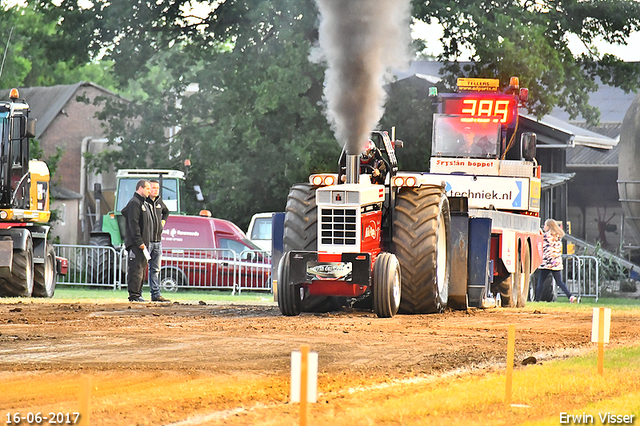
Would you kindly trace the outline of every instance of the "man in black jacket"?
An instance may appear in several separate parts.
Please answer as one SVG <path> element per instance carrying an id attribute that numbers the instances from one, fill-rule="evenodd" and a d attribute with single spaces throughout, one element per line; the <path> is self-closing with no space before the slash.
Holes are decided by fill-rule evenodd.
<path id="1" fill-rule="evenodd" d="M 151 206 L 148 204 L 147 199 L 150 193 L 150 182 L 144 179 L 137 182 L 136 187 L 136 191 L 131 199 L 128 203 L 122 210 L 127 225 L 125 237 L 125 244 L 128 254 L 128 283 L 129 301 L 136 302 L 146 302 L 142 297 L 142 288 L 144 271 L 147 267 L 149 256 L 148 248 L 150 244 L 152 225 Z"/>
<path id="2" fill-rule="evenodd" d="M 148 276 L 151 295 L 151 300 L 161 302 L 170 302 L 170 300 L 161 296 L 159 281 L 159 274 L 161 261 L 162 249 L 161 237 L 164 225 L 169 215 L 169 210 L 162 200 L 160 194 L 160 185 L 157 179 L 150 179 L 150 195 L 147 201 L 151 206 L 152 210 L 152 229 L 149 249 L 150 255 Z"/>

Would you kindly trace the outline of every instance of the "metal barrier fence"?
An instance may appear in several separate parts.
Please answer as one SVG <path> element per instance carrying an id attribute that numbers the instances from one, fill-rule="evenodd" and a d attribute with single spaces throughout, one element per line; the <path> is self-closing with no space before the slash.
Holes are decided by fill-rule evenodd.
<path id="1" fill-rule="evenodd" d="M 56 255 L 68 259 L 69 265 L 67 275 L 58 276 L 57 280 L 57 284 L 83 285 L 94 286 L 109 287 L 113 289 L 119 288 L 121 283 L 120 280 L 118 262 L 121 254 L 112 247 L 95 246 L 87 245 L 58 245 L 54 245 Z"/>
<path id="2" fill-rule="evenodd" d="M 238 253 L 230 249 L 164 249 L 162 254 L 159 280 L 162 291 L 176 291 L 180 288 L 191 289 L 229 289 L 238 292 L 245 290 L 262 290 L 271 291 L 271 259 L 266 251 L 245 251 Z M 68 275 L 58 277 L 58 285 L 82 285 L 108 287 L 114 289 L 126 287 L 128 258 L 126 250 L 117 250 L 111 247 L 78 245 L 55 245 L 56 255 L 66 257 L 69 261 Z"/>
<path id="3" fill-rule="evenodd" d="M 570 291 L 579 298 L 584 297 L 594 297 L 597 303 L 599 296 L 599 259 L 593 256 L 564 255 L 564 279 L 567 286 Z"/>

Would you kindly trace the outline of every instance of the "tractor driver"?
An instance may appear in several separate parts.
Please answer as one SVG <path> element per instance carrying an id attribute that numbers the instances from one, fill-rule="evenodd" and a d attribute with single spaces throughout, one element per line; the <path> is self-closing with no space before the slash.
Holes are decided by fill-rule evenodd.
<path id="1" fill-rule="evenodd" d="M 486 136 L 482 136 L 478 139 L 474 130 L 469 127 L 465 127 L 462 132 L 462 138 L 458 139 L 456 151 L 459 154 L 466 156 L 485 156 L 491 152 L 491 147 L 495 147 L 495 143 L 492 144 Z"/>
<path id="2" fill-rule="evenodd" d="M 383 159 L 380 151 L 370 138 L 366 143 L 363 151 L 360 157 L 360 174 L 370 174 L 371 183 L 376 184 L 384 184 L 387 173 L 387 167 Z M 340 182 L 344 183 L 346 180 L 346 156 L 343 151 L 340 162 Z"/>

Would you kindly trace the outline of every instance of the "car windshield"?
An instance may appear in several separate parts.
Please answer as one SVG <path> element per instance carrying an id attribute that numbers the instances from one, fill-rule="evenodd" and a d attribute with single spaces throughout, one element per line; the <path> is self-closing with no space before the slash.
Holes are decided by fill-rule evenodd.
<path id="1" fill-rule="evenodd" d="M 179 213 L 178 208 L 178 201 L 177 197 L 178 193 L 178 179 L 162 179 L 162 191 L 161 196 L 163 201 L 171 213 Z M 135 178 L 121 178 L 118 182 L 118 190 L 116 211 L 121 211 L 127 204 L 135 192 L 136 184 L 141 179 L 137 177 Z"/>
<path id="2" fill-rule="evenodd" d="M 459 116 L 434 114 L 433 142 L 432 152 L 437 156 L 452 157 L 497 158 L 501 132 L 501 125 L 498 119 L 488 118 L 481 121 Z"/>
<path id="3" fill-rule="evenodd" d="M 234 239 L 224 238 L 219 238 L 219 248 L 221 249 L 230 250 L 226 255 L 228 257 L 233 257 L 231 251 L 233 251 L 236 255 L 240 255 L 242 252 L 249 251 L 258 251 L 262 252 L 263 250 L 261 249 L 249 240 L 244 238 L 240 241 Z"/>
<path id="4" fill-rule="evenodd" d="M 270 240 L 272 232 L 272 221 L 271 217 L 267 217 L 263 218 L 256 218 L 254 224 L 251 235 L 251 239 L 256 240 Z"/>

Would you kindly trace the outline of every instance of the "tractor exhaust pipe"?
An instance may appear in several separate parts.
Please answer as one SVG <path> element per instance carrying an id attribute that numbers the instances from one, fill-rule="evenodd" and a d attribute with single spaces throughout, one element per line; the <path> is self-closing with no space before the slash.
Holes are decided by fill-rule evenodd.
<path id="1" fill-rule="evenodd" d="M 355 184 L 359 183 L 359 155 L 346 155 L 346 183 L 350 184 L 351 183 L 355 183 Z"/>

